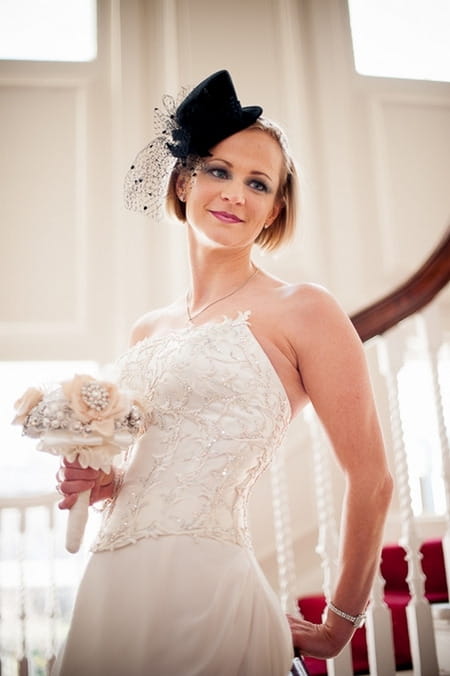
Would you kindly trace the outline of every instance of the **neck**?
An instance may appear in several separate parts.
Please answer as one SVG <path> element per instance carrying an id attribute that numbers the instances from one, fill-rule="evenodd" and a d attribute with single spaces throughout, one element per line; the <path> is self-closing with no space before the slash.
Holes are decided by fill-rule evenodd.
<path id="1" fill-rule="evenodd" d="M 190 245 L 191 280 L 189 296 L 192 313 L 201 307 L 230 292 L 245 282 L 253 274 L 255 267 L 250 258 L 251 249 L 233 251 L 227 250 L 208 250 Z"/>
<path id="2" fill-rule="evenodd" d="M 256 274 L 258 270 L 250 259 L 251 247 L 245 249 L 215 248 L 199 246 L 198 242 L 190 238 L 189 245 L 191 268 L 191 288 L 187 291 L 185 300 L 187 319 L 191 322 L 211 308 L 218 306 L 245 288 Z"/>

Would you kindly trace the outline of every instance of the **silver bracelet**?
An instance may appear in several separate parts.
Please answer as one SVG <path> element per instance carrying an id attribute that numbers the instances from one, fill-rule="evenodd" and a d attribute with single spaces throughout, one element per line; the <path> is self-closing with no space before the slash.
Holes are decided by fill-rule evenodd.
<path id="1" fill-rule="evenodd" d="M 328 608 L 334 612 L 334 613 L 352 623 L 355 629 L 357 629 L 363 626 L 365 622 L 366 618 L 366 613 L 361 613 L 355 616 L 349 614 L 337 608 L 332 602 L 328 602 Z"/>

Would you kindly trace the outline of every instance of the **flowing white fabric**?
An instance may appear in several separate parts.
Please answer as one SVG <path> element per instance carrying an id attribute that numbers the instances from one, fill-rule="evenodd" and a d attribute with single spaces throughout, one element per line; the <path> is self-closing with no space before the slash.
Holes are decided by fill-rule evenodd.
<path id="1" fill-rule="evenodd" d="M 287 676 L 293 658 L 289 627 L 278 600 L 264 577 L 252 552 L 247 524 L 247 502 L 253 484 L 269 464 L 284 435 L 291 415 L 288 399 L 275 370 L 248 326 L 248 312 L 233 319 L 182 328 L 159 338 L 145 339 L 126 352 L 119 361 L 119 384 L 140 392 L 151 417 L 148 427 L 133 449 L 120 491 L 104 519 L 78 594 L 69 633 L 53 673 L 62 676 L 170 676 Z"/>

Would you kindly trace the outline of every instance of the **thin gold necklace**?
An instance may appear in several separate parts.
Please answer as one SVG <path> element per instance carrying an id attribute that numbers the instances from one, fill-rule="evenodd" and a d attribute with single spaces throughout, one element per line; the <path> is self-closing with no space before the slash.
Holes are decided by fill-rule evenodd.
<path id="1" fill-rule="evenodd" d="M 192 315 L 190 311 L 190 290 L 187 291 L 185 300 L 186 304 L 186 311 L 189 322 L 191 322 L 197 317 L 209 308 L 215 304 L 225 299 L 230 297 L 245 287 L 255 276 L 259 270 L 256 266 L 252 263 L 254 269 L 249 277 L 243 283 L 233 290 L 225 295 L 214 300 L 206 305 L 199 311 Z"/>

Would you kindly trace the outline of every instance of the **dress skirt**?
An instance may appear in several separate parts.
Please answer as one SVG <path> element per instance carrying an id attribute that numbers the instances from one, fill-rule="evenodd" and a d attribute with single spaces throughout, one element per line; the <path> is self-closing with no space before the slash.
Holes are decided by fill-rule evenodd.
<path id="1" fill-rule="evenodd" d="M 291 667 L 293 652 L 289 627 L 276 596 L 264 576 L 252 552 L 237 545 L 183 535 L 169 535 L 162 537 L 145 539 L 113 551 L 101 551 L 91 555 L 77 595 L 67 639 L 57 659 L 52 676 L 207 676 L 288 676 Z"/>

